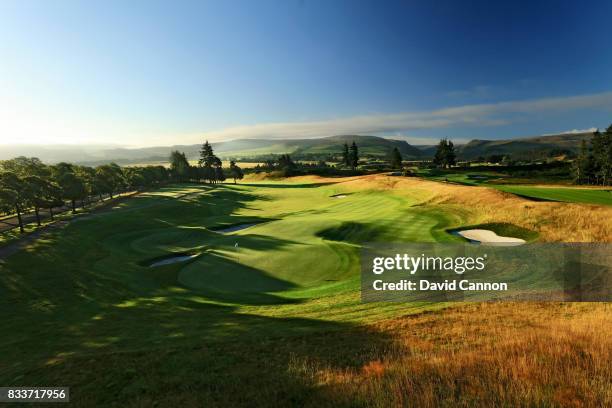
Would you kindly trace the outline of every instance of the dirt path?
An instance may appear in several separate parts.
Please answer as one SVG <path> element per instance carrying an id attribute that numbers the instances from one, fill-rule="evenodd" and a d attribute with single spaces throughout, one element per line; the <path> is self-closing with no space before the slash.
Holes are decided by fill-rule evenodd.
<path id="1" fill-rule="evenodd" d="M 64 228 L 70 222 L 63 220 L 59 220 L 39 228 L 35 231 L 26 235 L 18 240 L 7 245 L 0 247 L 0 259 L 3 259 L 19 251 L 38 239 L 43 235 L 52 230 Z"/>

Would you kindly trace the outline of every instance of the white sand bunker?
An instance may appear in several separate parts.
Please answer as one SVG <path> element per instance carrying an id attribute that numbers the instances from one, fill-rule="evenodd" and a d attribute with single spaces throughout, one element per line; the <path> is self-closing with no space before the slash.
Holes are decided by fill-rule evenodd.
<path id="1" fill-rule="evenodd" d="M 348 196 L 345 194 L 337 194 L 339 195 L 335 195 L 331 196 L 331 198 L 338 199 L 345 198 Z"/>
<path id="2" fill-rule="evenodd" d="M 471 241 L 477 242 L 486 245 L 509 246 L 521 245 L 526 243 L 526 241 L 522 239 L 518 238 L 501 236 L 497 235 L 494 231 L 483 229 L 472 229 L 468 230 L 457 231 L 457 234 Z"/>
<path id="3" fill-rule="evenodd" d="M 150 267 L 155 267 L 186 261 L 195 257 L 199 255 L 197 254 L 193 254 L 191 255 L 179 255 L 168 257 L 153 263 L 148 266 Z"/>

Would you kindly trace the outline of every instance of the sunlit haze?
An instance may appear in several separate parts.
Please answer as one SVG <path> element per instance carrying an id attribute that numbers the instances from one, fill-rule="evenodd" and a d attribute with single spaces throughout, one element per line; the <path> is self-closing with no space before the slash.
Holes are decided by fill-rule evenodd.
<path id="1" fill-rule="evenodd" d="M 608 126 L 612 115 L 612 55 L 609 51 L 611 2 L 593 2 L 588 8 L 574 2 L 539 3 L 521 2 L 500 6 L 487 2 L 398 2 L 381 8 L 377 2 L 271 1 L 194 2 L 166 3 L 140 1 L 95 3 L 3 1 L 0 8 L 0 144 L 86 144 L 132 146 L 173 145 L 246 138 L 311 138 L 342 134 L 373 134 L 424 144 L 443 136 L 461 141 L 476 138 L 493 139 L 560 132 Z"/>

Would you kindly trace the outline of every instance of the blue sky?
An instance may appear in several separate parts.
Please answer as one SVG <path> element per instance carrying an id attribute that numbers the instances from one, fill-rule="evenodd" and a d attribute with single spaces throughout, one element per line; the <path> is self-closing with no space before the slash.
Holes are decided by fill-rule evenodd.
<path id="1" fill-rule="evenodd" d="M 0 143 L 86 143 L 142 146 L 200 142 L 204 138 L 219 140 L 245 137 L 278 138 L 313 137 L 347 133 L 372 134 L 404 138 L 419 143 L 444 136 L 461 141 L 473 138 L 503 138 L 608 126 L 612 121 L 612 62 L 610 20 L 612 5 L 610 1 L 489 2 L 467 1 L 262 1 L 98 1 L 5 1 L 0 4 Z"/>

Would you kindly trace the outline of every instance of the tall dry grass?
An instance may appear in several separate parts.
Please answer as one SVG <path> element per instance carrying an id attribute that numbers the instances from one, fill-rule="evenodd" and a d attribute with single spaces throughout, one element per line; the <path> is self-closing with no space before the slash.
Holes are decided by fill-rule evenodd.
<path id="1" fill-rule="evenodd" d="M 294 363 L 290 368 L 319 385 L 319 391 L 311 401 L 312 406 L 373 406 L 378 407 L 401 406 L 429 407 L 448 406 L 553 406 L 592 407 L 612 406 L 612 308 L 609 304 L 567 303 L 544 304 L 522 303 L 485 303 L 466 305 L 452 309 L 389 321 L 373 326 L 373 330 L 386 332 L 395 338 L 394 346 L 360 368 L 339 370 L 313 361 Z"/>
<path id="2" fill-rule="evenodd" d="M 393 346 L 357 369 L 340 369 L 313 361 L 302 361 L 289 367 L 320 387 L 312 402 L 312 406 L 413 406 L 417 407 L 464 406 L 604 407 L 612 404 L 612 306 L 607 303 L 481 303 L 477 304 L 462 304 L 436 312 L 382 322 L 371 327 L 373 331 L 386 333 L 394 339 Z M 541 241 L 588 242 L 612 242 L 612 207 L 593 205 L 533 201 L 489 188 L 454 185 L 423 180 L 374 175 L 343 180 L 342 185 L 348 189 L 380 189 L 410 196 L 422 206 L 440 209 L 456 215 L 466 224 L 506 222 L 537 231 Z"/>

